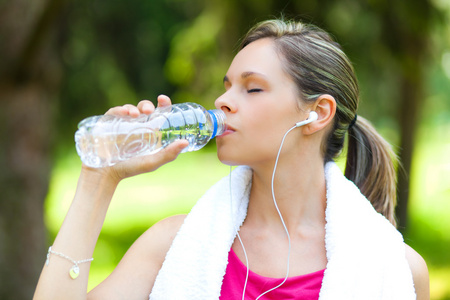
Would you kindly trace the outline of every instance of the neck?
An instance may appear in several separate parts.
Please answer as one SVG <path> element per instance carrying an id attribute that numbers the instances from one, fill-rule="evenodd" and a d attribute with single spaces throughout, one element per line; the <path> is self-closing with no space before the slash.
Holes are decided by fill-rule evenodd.
<path id="1" fill-rule="evenodd" d="M 323 160 L 319 157 L 316 159 L 309 159 L 308 161 L 296 159 L 292 160 L 280 159 L 276 170 L 273 184 L 275 199 L 284 221 L 290 232 L 296 231 L 303 226 L 323 226 L 325 222 L 326 192 Z M 251 194 L 247 218 L 247 222 L 255 222 L 256 225 L 276 229 L 283 229 L 278 212 L 275 207 L 271 188 L 273 169 L 273 163 L 271 168 L 254 168 Z"/>

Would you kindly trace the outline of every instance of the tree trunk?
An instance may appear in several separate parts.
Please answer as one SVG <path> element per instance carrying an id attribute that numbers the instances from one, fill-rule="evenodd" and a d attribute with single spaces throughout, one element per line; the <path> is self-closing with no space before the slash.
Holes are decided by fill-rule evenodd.
<path id="1" fill-rule="evenodd" d="M 401 111 L 400 118 L 401 142 L 399 156 L 401 162 L 401 166 L 398 170 L 398 182 L 397 186 L 398 196 L 398 201 L 396 209 L 396 215 L 398 222 L 398 229 L 405 233 L 408 227 L 408 208 L 410 184 L 410 178 L 413 155 L 417 125 L 419 118 L 418 114 L 422 97 L 422 84 L 420 80 L 412 80 L 406 76 L 402 81 L 401 92 L 402 98 L 400 104 Z M 415 78 L 420 77 L 421 71 L 419 67 L 417 72 L 413 77 Z"/>
<path id="2" fill-rule="evenodd" d="M 45 260 L 47 239 L 43 216 L 44 201 L 47 193 L 51 163 L 52 111 L 60 75 L 55 50 L 54 36 L 53 23 L 61 7 L 61 1 L 35 1 L 15 0 L 2 3 L 0 17 L 0 55 L 3 61 L 0 70 L 0 188 L 2 192 L 0 204 L 0 299 L 31 299 L 36 285 L 39 274 Z"/>
<path id="3" fill-rule="evenodd" d="M 1 247 L 0 256 L 0 299 L 31 299 L 41 269 L 45 260 L 46 234 L 43 218 L 43 206 L 48 184 L 50 164 L 49 146 L 50 138 L 49 130 L 50 124 L 49 99 L 48 94 L 39 83 L 30 82 L 22 86 L 2 86 L 0 94 L 3 103 L 1 113 L 2 124 L 0 134 L 2 153 L 1 157 L 0 188 L 2 192 L 2 199 L 0 205 L 0 243 Z"/>
<path id="4" fill-rule="evenodd" d="M 399 91 L 400 99 L 398 111 L 399 115 L 401 140 L 399 157 L 402 165 L 398 170 L 398 182 L 397 186 L 398 196 L 398 203 L 396 209 L 399 230 L 406 234 L 408 227 L 408 209 L 411 167 L 413 163 L 413 154 L 417 129 L 420 122 L 420 113 L 423 100 L 424 82 L 423 78 L 424 70 L 424 65 L 428 56 L 428 49 L 427 47 L 431 25 L 432 16 L 434 12 L 432 6 L 428 0 L 419 0 L 411 2 L 399 2 L 396 10 L 388 9 L 389 22 L 385 23 L 389 26 L 385 29 L 390 33 L 390 47 L 393 54 L 396 55 L 400 68 L 399 77 Z M 403 19 L 399 18 L 399 11 L 403 11 Z"/>

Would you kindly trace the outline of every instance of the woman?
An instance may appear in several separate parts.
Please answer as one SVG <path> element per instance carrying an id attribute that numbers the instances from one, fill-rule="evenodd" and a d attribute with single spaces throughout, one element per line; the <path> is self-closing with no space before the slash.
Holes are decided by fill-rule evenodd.
<path id="1" fill-rule="evenodd" d="M 88 295 L 88 299 L 147 299 L 179 299 L 319 299 L 356 299 L 413 299 L 429 299 L 428 272 L 424 260 L 411 248 L 403 244 L 402 238 L 388 221 L 394 223 L 395 175 L 390 147 L 361 116 L 356 116 L 358 101 L 358 87 L 352 66 L 337 44 L 323 31 L 313 26 L 275 20 L 258 24 L 246 36 L 224 79 L 225 93 L 216 100 L 215 105 L 226 113 L 229 130 L 217 139 L 218 157 L 224 163 L 230 165 L 245 165 L 250 168 L 239 167 L 204 196 L 188 216 L 174 216 L 155 224 L 133 244 L 112 274 Z M 151 171 L 174 159 L 186 145 L 187 141 L 178 141 L 157 154 L 121 163 L 109 168 L 93 169 L 83 166 L 73 203 L 49 253 L 50 262 L 44 267 L 35 294 L 35 299 L 85 299 L 90 260 L 112 196 L 117 185 L 124 178 Z M 127 105 L 110 109 L 109 114 L 137 116 L 142 113 L 149 114 L 155 109 L 150 101 L 141 101 L 137 106 Z M 348 131 L 348 154 L 345 176 L 354 182 L 361 192 L 338 172 L 332 160 L 340 154 Z M 66 275 L 72 264 L 79 266 L 78 278 L 72 279 Z M 170 105 L 169 97 L 159 96 L 158 106 Z"/>

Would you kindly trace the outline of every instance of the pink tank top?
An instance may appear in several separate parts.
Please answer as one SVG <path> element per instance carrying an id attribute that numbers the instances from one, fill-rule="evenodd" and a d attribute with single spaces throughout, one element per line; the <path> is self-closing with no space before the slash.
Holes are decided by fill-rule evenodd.
<path id="1" fill-rule="evenodd" d="M 285 283 L 280 287 L 264 295 L 261 300 L 275 299 L 292 300 L 318 300 L 319 294 L 324 274 L 324 270 L 320 270 L 309 274 L 292 277 L 288 277 Z M 228 258 L 228 263 L 222 286 L 220 300 L 229 300 L 242 299 L 242 294 L 244 286 L 246 274 L 246 267 L 237 256 L 231 248 Z M 255 273 L 250 270 L 245 295 L 245 300 L 255 299 L 264 292 L 280 284 L 285 278 L 271 278 L 262 276 Z"/>

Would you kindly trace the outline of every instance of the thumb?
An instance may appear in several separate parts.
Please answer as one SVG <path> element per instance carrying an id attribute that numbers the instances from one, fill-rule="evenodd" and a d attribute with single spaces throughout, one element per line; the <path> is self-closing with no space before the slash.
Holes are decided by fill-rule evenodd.
<path id="1" fill-rule="evenodd" d="M 187 140 L 180 140 L 174 142 L 168 146 L 157 153 L 139 157 L 135 157 L 127 161 L 121 162 L 115 165 L 113 169 L 116 173 L 117 178 L 123 179 L 140 174 L 154 171 L 163 165 L 172 161 L 176 159 L 183 149 L 187 147 L 189 143 Z"/>
<path id="2" fill-rule="evenodd" d="M 164 163 L 162 164 L 170 162 L 176 159 L 181 152 L 190 144 L 187 140 L 179 140 L 172 143 L 162 150 L 160 152 L 156 153 L 156 156 L 160 155 L 162 157 L 160 158 Z"/>
<path id="3" fill-rule="evenodd" d="M 141 161 L 139 165 L 141 169 L 137 173 L 143 173 L 153 171 L 157 169 L 163 165 L 168 163 L 176 159 L 183 149 L 185 149 L 189 144 L 187 140 L 179 140 L 172 143 L 157 153 L 146 156 L 141 157 Z"/>

